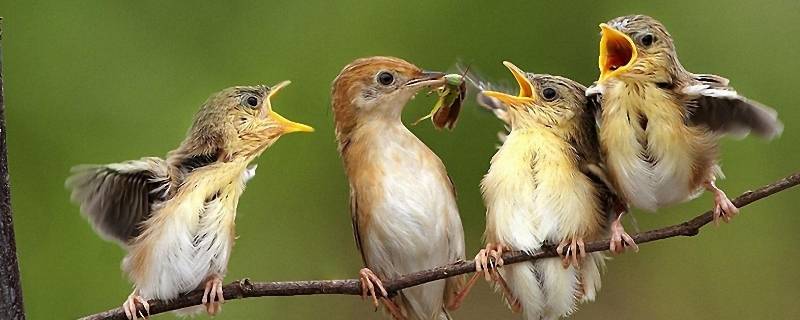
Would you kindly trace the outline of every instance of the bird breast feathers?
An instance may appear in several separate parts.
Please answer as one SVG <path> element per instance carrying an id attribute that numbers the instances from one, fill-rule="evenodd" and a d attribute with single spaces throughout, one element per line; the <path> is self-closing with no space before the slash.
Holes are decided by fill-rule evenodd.
<path id="1" fill-rule="evenodd" d="M 695 161 L 695 154 L 713 153 L 713 143 L 705 131 L 687 126 L 684 121 L 686 109 L 679 101 L 653 85 L 620 84 L 608 86 L 603 98 L 602 125 L 600 129 L 600 139 L 607 156 L 607 164 L 621 190 L 634 206 L 653 211 L 659 206 L 685 200 L 693 191 L 691 184 L 692 168 Z M 633 89 L 629 86 L 640 86 Z"/>
<path id="2" fill-rule="evenodd" d="M 545 130 L 531 130 L 521 133 L 512 131 L 507 140 L 492 160 L 492 164 L 489 172 L 482 183 L 484 194 L 487 204 L 487 238 L 494 236 L 500 241 L 525 250 L 537 249 L 544 240 L 559 241 L 572 235 L 589 236 L 596 231 L 598 224 L 596 193 L 590 181 L 578 169 L 573 148 L 564 140 Z"/>
<path id="3" fill-rule="evenodd" d="M 146 221 L 144 231 L 132 245 L 123 265 L 142 295 L 148 298 L 172 299 L 180 292 L 193 289 L 210 274 L 224 274 L 234 236 L 233 224 L 238 199 L 243 189 L 245 180 L 248 176 L 244 166 L 223 165 L 210 166 L 196 171 L 187 178 L 173 198 L 166 201 L 156 208 L 152 218 Z"/>

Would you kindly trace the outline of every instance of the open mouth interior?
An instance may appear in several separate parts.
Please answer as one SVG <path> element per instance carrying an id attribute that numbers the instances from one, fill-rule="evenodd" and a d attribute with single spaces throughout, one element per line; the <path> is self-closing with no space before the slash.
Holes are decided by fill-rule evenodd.
<path id="1" fill-rule="evenodd" d="M 626 66 L 631 62 L 633 55 L 633 49 L 627 39 L 623 37 L 609 36 L 605 44 L 604 69 L 610 71 L 615 71 L 622 67 Z"/>

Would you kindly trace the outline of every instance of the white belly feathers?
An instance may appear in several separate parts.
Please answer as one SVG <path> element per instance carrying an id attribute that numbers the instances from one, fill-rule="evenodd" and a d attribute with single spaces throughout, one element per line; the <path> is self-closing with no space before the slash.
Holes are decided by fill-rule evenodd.
<path id="1" fill-rule="evenodd" d="M 600 129 L 600 141 L 604 148 L 607 164 L 619 187 L 634 207 L 654 211 L 660 207 L 688 200 L 696 192 L 690 189 L 693 161 L 692 152 L 694 135 L 684 123 L 679 106 L 655 87 L 640 88 L 636 90 L 629 90 L 622 83 L 612 86 L 605 87 L 610 91 L 604 94 L 603 111 Z M 640 95 L 631 95 L 637 91 Z"/>
<path id="2" fill-rule="evenodd" d="M 128 270 L 134 266 L 139 269 L 132 272 L 132 278 L 141 296 L 148 298 L 169 299 L 176 297 L 180 293 L 196 289 L 210 276 L 214 274 L 224 276 L 234 239 L 234 221 L 238 199 L 243 190 L 245 181 L 253 174 L 249 171 L 240 171 L 239 177 L 228 183 L 202 183 L 204 179 L 213 179 L 213 177 L 204 177 L 194 180 L 187 180 L 175 197 L 156 207 L 153 218 L 160 221 L 152 225 L 142 239 L 133 245 L 130 253 L 123 262 L 123 266 Z M 128 262 L 131 259 L 139 259 L 140 265 Z M 143 252 L 149 249 L 149 254 Z M 210 186 L 205 188 L 197 186 Z"/>

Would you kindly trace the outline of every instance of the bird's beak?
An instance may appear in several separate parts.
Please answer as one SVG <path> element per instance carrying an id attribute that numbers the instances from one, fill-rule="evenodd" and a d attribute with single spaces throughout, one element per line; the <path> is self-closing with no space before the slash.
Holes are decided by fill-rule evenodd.
<path id="1" fill-rule="evenodd" d="M 599 52 L 599 62 L 600 76 L 599 80 L 602 81 L 608 78 L 626 71 L 629 69 L 637 58 L 637 49 L 632 39 L 625 34 L 611 27 L 604 23 L 598 25 L 601 29 L 601 36 Z"/>
<path id="2" fill-rule="evenodd" d="M 523 71 L 510 62 L 504 60 L 503 64 L 510 70 L 517 82 L 519 87 L 519 94 L 516 96 L 510 95 L 506 93 L 486 90 L 481 92 L 481 94 L 498 100 L 505 105 L 513 107 L 521 107 L 526 105 L 530 105 L 535 102 L 535 96 L 533 92 L 533 86 Z"/>
<path id="3" fill-rule="evenodd" d="M 404 87 L 409 88 L 420 88 L 426 86 L 430 87 L 443 85 L 445 82 L 445 73 L 440 72 L 426 71 L 422 71 L 418 76 L 413 78 L 409 80 L 405 83 Z"/>
<path id="4" fill-rule="evenodd" d="M 272 110 L 271 99 L 279 91 L 290 84 L 290 81 L 286 80 L 271 87 L 263 107 L 262 108 L 262 114 L 272 118 L 282 129 L 283 133 L 300 132 L 314 132 L 313 128 L 307 125 L 291 121 L 285 118 L 279 114 Z"/>

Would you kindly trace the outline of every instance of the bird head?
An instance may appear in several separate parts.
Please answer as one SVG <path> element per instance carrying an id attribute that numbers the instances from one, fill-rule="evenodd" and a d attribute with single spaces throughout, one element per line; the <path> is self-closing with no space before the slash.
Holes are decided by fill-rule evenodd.
<path id="1" fill-rule="evenodd" d="M 682 67 L 678 61 L 672 38 L 661 22 L 651 17 L 643 15 L 630 15 L 616 18 L 600 25 L 601 35 L 599 54 L 600 83 L 612 78 L 625 78 L 640 79 L 655 82 L 668 82 Z"/>
<path id="2" fill-rule="evenodd" d="M 187 158 L 196 157 L 205 157 L 212 161 L 221 160 L 226 162 L 239 159 L 249 161 L 255 158 L 284 134 L 294 132 L 313 132 L 313 128 L 309 126 L 288 120 L 274 111 L 270 99 L 291 82 L 284 81 L 274 86 L 270 87 L 262 85 L 254 86 L 238 86 L 225 89 L 211 96 L 202 106 L 196 115 L 192 126 L 177 153 Z"/>
<path id="3" fill-rule="evenodd" d="M 585 86 L 564 77 L 541 74 L 526 73 L 511 63 L 504 62 L 505 66 L 511 71 L 519 86 L 519 94 L 513 95 L 496 91 L 482 90 L 478 96 L 478 103 L 482 106 L 493 111 L 498 110 L 506 116 L 501 119 L 511 125 L 511 131 L 545 127 L 554 130 L 570 131 L 578 123 L 572 120 L 578 118 L 577 115 L 583 115 L 587 108 L 587 99 L 584 94 Z"/>
<path id="4" fill-rule="evenodd" d="M 402 110 L 409 100 L 421 89 L 443 85 L 445 81 L 444 73 L 424 71 L 418 67 L 402 59 L 391 57 L 370 57 L 355 60 L 344 68 L 333 82 L 332 91 L 332 106 L 337 133 L 337 136 L 346 135 L 362 122 L 377 119 L 399 120 Z"/>

